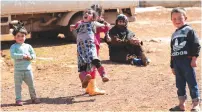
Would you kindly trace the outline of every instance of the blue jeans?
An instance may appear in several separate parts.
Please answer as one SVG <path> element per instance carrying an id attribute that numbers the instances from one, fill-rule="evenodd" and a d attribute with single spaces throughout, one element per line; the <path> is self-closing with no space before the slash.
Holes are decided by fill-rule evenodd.
<path id="1" fill-rule="evenodd" d="M 16 101 L 19 100 L 21 100 L 21 91 L 22 89 L 21 87 L 23 80 L 28 86 L 31 99 L 35 99 L 36 97 L 36 96 L 33 80 L 33 74 L 31 70 L 15 70 L 14 73 L 15 90 L 16 97 Z"/>
<path id="2" fill-rule="evenodd" d="M 185 96 L 186 96 L 186 81 L 187 83 L 189 88 L 190 94 L 192 99 L 197 99 L 201 96 L 199 96 L 199 91 L 196 79 L 196 75 L 195 71 L 193 67 L 191 67 L 191 58 L 185 57 L 181 57 L 179 58 L 174 58 L 173 61 L 173 65 L 176 76 L 176 86 L 178 90 L 177 91 L 178 97 Z"/>

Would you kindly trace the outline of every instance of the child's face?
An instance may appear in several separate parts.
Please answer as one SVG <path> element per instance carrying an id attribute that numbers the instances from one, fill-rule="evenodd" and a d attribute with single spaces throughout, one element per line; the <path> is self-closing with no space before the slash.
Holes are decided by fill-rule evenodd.
<path id="1" fill-rule="evenodd" d="M 18 32 L 14 38 L 16 42 L 17 43 L 21 44 L 24 43 L 25 39 L 26 39 L 26 35 L 23 33 Z"/>
<path id="2" fill-rule="evenodd" d="M 88 10 L 84 12 L 83 18 L 84 22 L 89 22 L 93 20 L 93 12 Z"/>
<path id="3" fill-rule="evenodd" d="M 178 28 L 179 28 L 184 25 L 187 18 L 181 13 L 177 13 L 176 12 L 172 13 L 171 17 L 171 21 L 172 21 L 174 26 Z"/>
<path id="4" fill-rule="evenodd" d="M 125 26 L 127 24 L 123 21 L 125 20 L 119 20 L 118 19 L 117 24 L 121 26 Z"/>

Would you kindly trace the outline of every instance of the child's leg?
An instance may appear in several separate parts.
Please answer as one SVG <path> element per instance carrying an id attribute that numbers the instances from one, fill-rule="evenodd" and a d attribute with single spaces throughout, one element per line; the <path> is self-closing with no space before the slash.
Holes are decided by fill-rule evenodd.
<path id="1" fill-rule="evenodd" d="M 183 73 L 183 68 L 182 70 L 181 66 L 183 62 L 184 61 L 174 60 L 173 67 L 174 65 L 175 74 L 176 82 L 177 92 L 179 103 L 179 105 L 170 109 L 170 111 L 181 111 L 179 110 L 183 111 L 185 110 L 185 106 L 186 94 L 186 81 L 185 77 Z"/>
<path id="2" fill-rule="evenodd" d="M 150 62 L 148 58 L 147 58 L 141 45 L 132 45 L 130 52 L 132 54 L 134 54 L 139 57 L 142 61 L 144 66 L 147 66 L 149 63 Z"/>
<path id="3" fill-rule="evenodd" d="M 30 96 L 32 100 L 32 104 L 33 103 L 37 104 L 41 102 L 40 101 L 36 96 L 36 94 L 33 80 L 33 74 L 31 70 L 29 70 L 25 72 L 24 80 L 27 85 L 28 85 Z"/>
<path id="4" fill-rule="evenodd" d="M 199 91 L 196 79 L 196 75 L 194 70 L 191 66 L 190 68 L 190 65 L 188 66 L 184 69 L 185 71 L 185 77 L 188 84 L 189 90 L 190 90 L 190 94 L 192 99 L 199 99 Z"/>
<path id="5" fill-rule="evenodd" d="M 96 68 L 94 67 L 92 72 L 89 72 L 90 75 L 91 75 L 91 79 L 95 79 L 95 76 L 96 76 Z M 89 92 L 92 88 L 89 88 L 88 84 L 86 88 L 86 93 L 89 93 Z M 89 81 L 90 82 L 90 80 Z M 88 83 L 89 84 L 89 83 Z"/>
<path id="6" fill-rule="evenodd" d="M 196 74 L 194 68 L 190 66 L 191 60 L 191 58 L 187 58 L 186 60 L 183 60 L 185 66 L 183 66 L 184 71 L 184 75 L 186 80 L 188 84 L 189 89 L 191 98 L 192 98 L 192 105 L 193 103 L 192 107 L 193 105 L 192 110 L 195 111 L 193 110 L 198 111 L 200 110 L 199 106 L 200 100 L 199 102 L 200 98 L 198 86 L 196 79 Z"/>
<path id="7" fill-rule="evenodd" d="M 96 73 L 96 68 L 94 67 L 92 72 L 90 72 L 90 74 L 92 77 L 92 79 L 95 79 Z"/>
<path id="8" fill-rule="evenodd" d="M 85 78 L 87 74 L 87 72 L 83 71 L 82 70 L 79 74 L 79 76 L 81 83 L 82 83 Z"/>
<path id="9" fill-rule="evenodd" d="M 179 102 L 179 107 L 184 110 L 185 110 L 185 106 L 186 94 L 186 81 L 184 76 L 183 76 L 181 71 L 177 69 L 173 68 L 175 69 L 176 83 L 177 91 Z"/>
<path id="10" fill-rule="evenodd" d="M 105 82 L 109 81 L 109 80 L 106 73 L 104 68 L 101 64 L 100 60 L 96 59 L 92 61 L 92 64 L 95 65 L 99 73 L 102 78 L 102 81 Z"/>
<path id="11" fill-rule="evenodd" d="M 24 79 L 25 82 L 28 86 L 31 99 L 36 99 L 36 94 L 34 86 L 33 78 L 33 74 L 31 70 L 29 70 L 25 72 Z"/>
<path id="12" fill-rule="evenodd" d="M 83 71 L 81 73 L 80 71 L 79 77 L 81 81 L 82 85 L 82 88 L 86 88 L 90 80 L 91 78 L 92 80 L 92 76 L 88 73 L 89 72 Z"/>
<path id="13" fill-rule="evenodd" d="M 21 100 L 21 92 L 22 88 L 21 87 L 23 79 L 24 73 L 20 71 L 15 71 L 14 74 L 15 87 L 16 101 Z"/>
<path id="14" fill-rule="evenodd" d="M 14 71 L 14 75 L 15 89 L 16 101 L 16 105 L 21 106 L 24 104 L 21 102 L 21 89 L 22 91 L 21 87 L 23 79 L 24 73 L 21 71 Z"/>

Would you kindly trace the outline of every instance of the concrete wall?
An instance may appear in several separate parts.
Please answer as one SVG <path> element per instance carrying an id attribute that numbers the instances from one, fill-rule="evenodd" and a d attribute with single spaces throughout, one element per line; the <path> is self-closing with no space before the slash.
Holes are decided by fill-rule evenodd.
<path id="1" fill-rule="evenodd" d="M 171 8 L 174 7 L 201 7 L 201 0 L 160 0 L 162 1 L 158 0 L 139 0 L 139 6 L 142 7 L 147 7 L 156 6 L 171 7 Z"/>

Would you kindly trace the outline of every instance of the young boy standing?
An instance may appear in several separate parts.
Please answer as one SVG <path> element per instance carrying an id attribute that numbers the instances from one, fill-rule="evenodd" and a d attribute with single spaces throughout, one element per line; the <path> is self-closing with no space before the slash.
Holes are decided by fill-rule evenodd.
<path id="1" fill-rule="evenodd" d="M 31 45 L 24 43 L 26 38 L 27 32 L 23 25 L 20 22 L 16 25 L 18 26 L 12 27 L 14 28 L 13 35 L 16 42 L 16 43 L 12 45 L 10 49 L 11 57 L 12 58 L 14 59 L 14 75 L 15 87 L 16 101 L 16 105 L 18 106 L 22 106 L 23 104 L 21 98 L 21 90 L 22 90 L 21 86 L 23 81 L 28 85 L 30 96 L 33 104 L 34 103 L 40 103 L 39 99 L 37 99 L 34 86 L 32 69 L 31 68 L 31 60 L 35 59 L 36 56 L 34 51 Z"/>
<path id="2" fill-rule="evenodd" d="M 185 23 L 187 19 L 185 10 L 181 8 L 174 8 L 171 12 L 171 20 L 173 24 L 177 29 L 176 30 L 172 35 L 171 42 L 171 67 L 172 71 L 176 78 L 176 81 L 177 93 L 179 101 L 179 105 L 174 107 L 169 110 L 172 111 L 184 111 L 185 109 L 185 101 L 187 97 L 186 94 L 186 82 L 187 82 L 192 100 L 193 107 L 192 107 L 191 111 L 194 111 L 199 112 L 200 110 L 199 103 L 200 103 L 199 99 L 200 99 L 199 91 L 196 79 L 196 74 L 194 68 L 195 67 L 197 66 L 196 62 L 198 55 L 199 57 L 200 47 L 201 49 L 198 38 L 195 32 L 190 26 Z"/>

